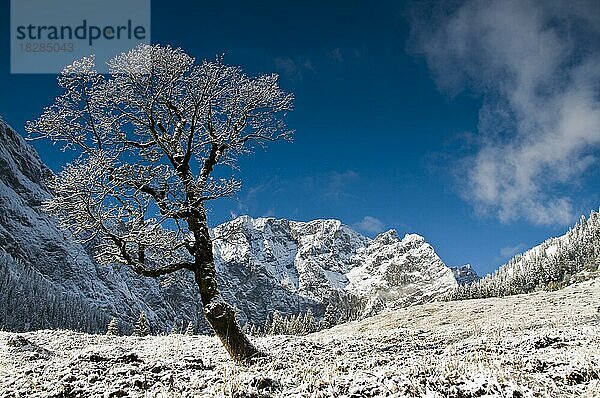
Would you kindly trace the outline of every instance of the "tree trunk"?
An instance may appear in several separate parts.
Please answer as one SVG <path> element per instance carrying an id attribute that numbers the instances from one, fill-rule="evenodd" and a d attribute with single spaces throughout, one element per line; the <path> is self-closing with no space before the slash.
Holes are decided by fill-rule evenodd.
<path id="1" fill-rule="evenodd" d="M 195 235 L 195 281 L 199 287 L 205 318 L 211 326 L 232 358 L 238 363 L 247 364 L 257 358 L 267 356 L 254 347 L 248 338 L 243 332 L 236 319 L 234 307 L 224 301 L 218 290 L 211 240 L 205 218 L 200 220 L 188 220 L 188 224 Z"/>
<path id="2" fill-rule="evenodd" d="M 210 261 L 197 268 L 195 275 L 195 279 L 199 287 L 204 310 L 204 314 L 206 319 L 213 329 L 232 358 L 237 362 L 243 364 L 247 364 L 260 357 L 264 357 L 266 355 L 255 348 L 248 338 L 243 332 L 235 317 L 235 309 L 229 304 L 225 302 L 217 290 L 215 269 L 214 262 Z"/>

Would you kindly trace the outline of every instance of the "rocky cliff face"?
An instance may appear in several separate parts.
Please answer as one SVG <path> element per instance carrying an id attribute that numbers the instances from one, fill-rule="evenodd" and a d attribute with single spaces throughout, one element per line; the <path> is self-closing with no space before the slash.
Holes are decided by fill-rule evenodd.
<path id="1" fill-rule="evenodd" d="M 423 237 L 416 234 L 407 234 L 401 240 L 395 231 L 391 230 L 378 236 L 366 247 L 360 252 L 359 265 L 348 273 L 350 283 L 347 289 L 360 296 L 366 296 L 371 302 L 399 307 L 431 301 L 455 287 L 456 281 L 451 271 L 442 261 L 435 252 L 432 246 L 427 243 Z M 373 304 L 366 307 L 369 311 Z"/>
<path id="2" fill-rule="evenodd" d="M 71 241 L 51 216 L 41 211 L 40 204 L 52 194 L 43 181 L 52 174 L 28 144 L 0 118 L 0 325 L 9 330 L 22 330 L 49 327 L 71 328 L 92 331 L 104 331 L 109 318 L 114 316 L 121 320 L 125 332 L 134 323 L 141 311 L 145 311 L 155 332 L 169 331 L 174 325 L 203 324 L 197 317 L 200 304 L 196 286 L 190 274 L 185 272 L 173 274 L 158 280 L 139 277 L 125 267 L 109 267 L 97 265 L 84 247 Z M 302 312 L 310 307 L 317 316 L 321 316 L 334 297 L 342 292 L 368 301 L 367 311 L 374 311 L 376 305 L 404 305 L 431 300 L 457 285 L 453 275 L 423 238 L 417 235 L 407 235 L 401 240 L 393 230 L 372 239 L 363 236 L 336 220 L 317 220 L 309 222 L 299 222 L 269 218 L 254 219 L 244 216 L 212 229 L 216 265 L 223 295 L 238 307 L 240 321 L 261 325 L 275 309 L 286 315 Z"/>

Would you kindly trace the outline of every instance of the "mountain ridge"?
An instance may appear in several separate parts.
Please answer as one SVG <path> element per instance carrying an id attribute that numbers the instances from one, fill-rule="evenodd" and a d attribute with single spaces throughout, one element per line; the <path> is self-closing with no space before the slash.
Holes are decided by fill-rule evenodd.
<path id="1" fill-rule="evenodd" d="M 41 203 L 52 195 L 44 181 L 53 174 L 42 162 L 33 148 L 2 119 L 0 119 L 0 258 L 0 324 L 8 330 L 22 330 L 47 327 L 62 327 L 90 331 L 99 331 L 105 328 L 106 318 L 117 315 L 122 321 L 125 332 L 141 312 L 146 312 L 158 329 L 166 329 L 182 315 L 191 320 L 197 311 L 197 306 L 178 302 L 176 312 L 170 297 L 173 293 L 168 284 L 149 279 L 143 280 L 133 277 L 133 272 L 123 267 L 101 267 L 93 261 L 88 250 L 80 244 L 71 241 L 52 216 L 41 210 Z M 35 306 L 28 304 L 32 293 L 40 302 Z M 21 314 L 20 307 L 29 308 L 30 314 Z"/>
<path id="2" fill-rule="evenodd" d="M 457 285 L 450 270 L 446 267 L 430 245 L 420 235 L 408 234 L 401 240 L 395 232 L 386 231 L 373 239 L 363 236 L 338 220 L 316 220 L 305 222 L 271 218 L 254 218 L 242 216 L 212 229 L 215 239 L 213 245 L 219 281 L 227 298 L 235 302 L 243 321 L 264 324 L 269 314 L 276 310 L 281 313 L 291 313 L 285 308 L 295 308 L 297 313 L 304 312 L 309 306 L 318 318 L 323 316 L 332 296 L 340 291 L 368 301 L 364 310 L 365 315 L 373 313 L 375 304 L 397 302 L 402 299 L 412 303 L 440 296 Z M 218 237 L 223 236 L 232 237 L 237 235 L 238 241 L 230 242 Z M 411 278 L 405 279 L 398 277 L 399 273 L 408 276 L 411 271 Z M 271 297 L 268 303 L 264 303 L 264 297 Z M 263 302 L 262 308 L 253 304 Z M 236 287 L 242 287 L 234 294 Z"/>
<path id="3" fill-rule="evenodd" d="M 475 271 L 470 263 L 459 266 L 450 266 L 450 268 L 454 274 L 456 280 L 459 285 L 467 285 L 475 282 L 481 279 L 481 278 Z"/>

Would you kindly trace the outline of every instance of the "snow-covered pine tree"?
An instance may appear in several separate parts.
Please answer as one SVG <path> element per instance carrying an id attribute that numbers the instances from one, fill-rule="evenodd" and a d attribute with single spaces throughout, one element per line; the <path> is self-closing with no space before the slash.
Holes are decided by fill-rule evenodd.
<path id="1" fill-rule="evenodd" d="M 367 307 L 368 302 L 351 293 L 341 290 L 337 290 L 332 292 L 328 299 L 324 314 L 320 324 L 320 329 L 333 327 L 338 324 L 360 319 Z M 377 306 L 372 306 L 373 310 L 377 309 Z M 375 315 L 376 311 L 375 311 L 370 314 Z"/>
<path id="2" fill-rule="evenodd" d="M 267 334 L 272 335 L 282 334 L 284 327 L 284 320 L 279 311 L 275 310 L 273 313 L 272 317 Z"/>
<path id="3" fill-rule="evenodd" d="M 113 316 L 107 327 L 107 335 L 118 336 L 119 334 L 119 329 L 118 320 L 114 317 Z"/>
<path id="4" fill-rule="evenodd" d="M 191 336 L 195 335 L 195 330 L 194 326 L 192 322 L 189 322 L 185 333 L 187 336 Z"/>
<path id="5" fill-rule="evenodd" d="M 33 267 L 14 257 L 2 247 L 0 247 L 0 326 L 12 331 L 22 332 L 39 329 L 57 328 L 83 331 L 89 333 L 104 333 L 110 320 L 105 314 L 78 295 L 64 291 L 53 285 L 45 276 L 41 274 Z"/>
<path id="6" fill-rule="evenodd" d="M 289 334 L 296 335 L 303 335 L 301 319 L 300 313 L 296 315 L 292 315 L 290 318 Z"/>
<path id="7" fill-rule="evenodd" d="M 259 336 L 261 333 L 259 328 L 258 328 L 253 324 L 251 324 L 248 333 L 252 336 Z"/>
<path id="8" fill-rule="evenodd" d="M 311 309 L 312 308 L 308 308 L 303 318 L 302 323 L 302 333 L 305 334 L 309 334 L 315 331 L 315 321 L 313 313 Z"/>
<path id="9" fill-rule="evenodd" d="M 169 334 L 182 334 L 183 332 L 183 322 L 180 327 L 177 320 L 175 320 L 169 332 Z"/>
<path id="10" fill-rule="evenodd" d="M 283 318 L 283 324 L 282 329 L 280 332 L 280 334 L 285 334 L 289 335 L 294 333 L 291 332 L 292 326 L 292 317 L 291 315 Z"/>
<path id="11" fill-rule="evenodd" d="M 136 322 L 134 330 L 134 335 L 141 337 L 150 335 L 150 328 L 148 320 L 146 316 L 145 312 L 141 312 L 137 322 Z"/>

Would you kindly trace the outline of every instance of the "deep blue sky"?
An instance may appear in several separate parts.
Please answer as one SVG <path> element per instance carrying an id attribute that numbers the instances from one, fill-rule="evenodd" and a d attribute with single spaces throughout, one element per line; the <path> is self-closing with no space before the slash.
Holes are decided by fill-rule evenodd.
<path id="1" fill-rule="evenodd" d="M 211 215 L 214 224 L 243 213 L 256 217 L 267 215 L 298 220 L 335 217 L 373 237 L 375 229 L 395 228 L 400 234 L 414 232 L 425 236 L 448 266 L 471 262 L 480 274 L 491 272 L 517 250 L 522 250 L 565 231 L 577 215 L 598 207 L 600 178 L 593 168 L 578 176 L 577 194 L 573 202 L 573 216 L 541 224 L 519 215 L 506 219 L 498 216 L 498 212 L 481 207 L 468 198 L 470 194 L 458 172 L 464 159 L 478 150 L 473 141 L 481 131 L 480 109 L 486 104 L 485 92 L 466 86 L 457 90 L 441 89 L 440 79 L 410 33 L 415 24 L 427 24 L 430 17 L 415 11 L 415 4 L 396 1 L 371 2 L 363 1 L 253 1 L 195 2 L 176 0 L 156 1 L 152 2 L 152 42 L 179 46 L 198 59 L 209 58 L 224 52 L 226 63 L 241 65 L 248 74 L 278 72 L 281 76 L 281 86 L 295 94 L 295 109 L 289 117 L 289 125 L 296 130 L 294 143 L 278 143 L 244 160 L 240 176 L 244 185 L 237 202 L 226 200 L 214 205 Z M 0 38 L 0 114 L 21 133 L 25 122 L 38 116 L 43 106 L 48 105 L 58 92 L 55 75 L 11 75 L 9 68 L 9 12 L 6 0 L 0 7 L 2 34 Z M 67 158 L 46 142 L 34 142 L 43 160 L 57 171 Z M 372 222 L 360 224 L 368 216 Z"/>

